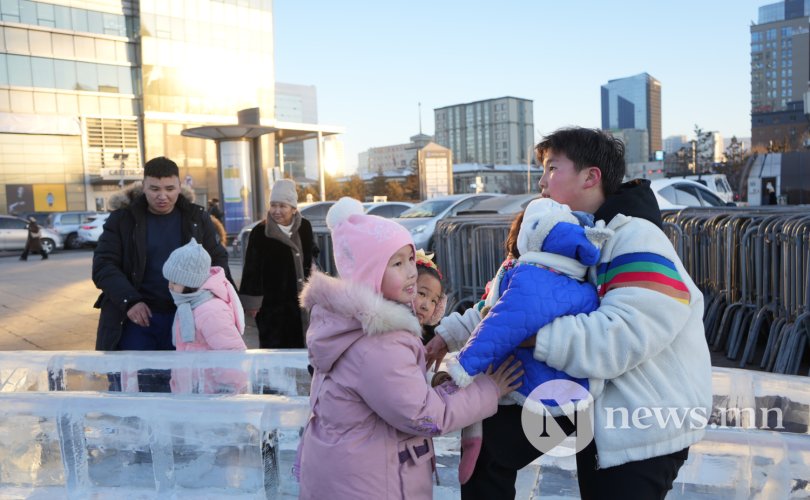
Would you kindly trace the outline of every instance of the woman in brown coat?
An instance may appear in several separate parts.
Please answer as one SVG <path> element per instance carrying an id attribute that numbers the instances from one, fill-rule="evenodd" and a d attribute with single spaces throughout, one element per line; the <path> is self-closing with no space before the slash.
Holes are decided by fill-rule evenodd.
<path id="1" fill-rule="evenodd" d="M 48 255 L 42 247 L 40 239 L 41 235 L 41 231 L 35 219 L 32 215 L 29 219 L 27 242 L 24 250 L 20 258 L 21 261 L 26 261 L 29 253 L 38 253 L 42 256 L 42 260 L 48 259 Z"/>

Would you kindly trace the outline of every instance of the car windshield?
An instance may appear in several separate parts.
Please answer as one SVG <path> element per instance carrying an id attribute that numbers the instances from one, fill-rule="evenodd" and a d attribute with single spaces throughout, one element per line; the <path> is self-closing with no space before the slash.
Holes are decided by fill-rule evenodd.
<path id="1" fill-rule="evenodd" d="M 427 200 L 414 206 L 403 212 L 398 216 L 401 218 L 413 218 L 434 217 L 436 216 L 445 210 L 452 204 L 452 200 Z"/>

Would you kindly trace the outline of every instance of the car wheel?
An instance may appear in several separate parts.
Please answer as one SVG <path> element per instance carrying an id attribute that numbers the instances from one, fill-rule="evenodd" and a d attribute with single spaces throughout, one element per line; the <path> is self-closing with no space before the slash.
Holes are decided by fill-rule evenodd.
<path id="1" fill-rule="evenodd" d="M 49 238 L 44 238 L 40 240 L 40 241 L 42 249 L 44 250 L 46 254 L 51 254 L 55 248 L 55 244 L 53 240 Z"/>
<path id="2" fill-rule="evenodd" d="M 67 238 L 65 242 L 65 247 L 68 249 L 79 249 L 82 245 L 78 238 L 77 233 L 71 233 Z"/>

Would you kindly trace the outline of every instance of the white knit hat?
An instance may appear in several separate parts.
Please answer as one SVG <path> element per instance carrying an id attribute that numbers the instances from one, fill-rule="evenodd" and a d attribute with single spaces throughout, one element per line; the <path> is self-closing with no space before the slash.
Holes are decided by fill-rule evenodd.
<path id="1" fill-rule="evenodd" d="M 163 267 L 163 275 L 169 281 L 191 288 L 200 288 L 209 277 L 211 265 L 211 257 L 202 245 L 198 244 L 193 237 L 188 244 L 178 248 L 172 252 Z"/>
<path id="2" fill-rule="evenodd" d="M 270 201 L 284 203 L 293 207 L 293 208 L 297 208 L 297 199 L 298 197 L 295 182 L 289 179 L 281 179 L 276 181 L 273 185 L 271 193 Z"/>

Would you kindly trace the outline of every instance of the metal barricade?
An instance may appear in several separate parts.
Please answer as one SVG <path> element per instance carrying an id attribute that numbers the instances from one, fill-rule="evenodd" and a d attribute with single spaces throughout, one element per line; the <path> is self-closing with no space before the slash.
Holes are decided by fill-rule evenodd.
<path id="1" fill-rule="evenodd" d="M 703 209 L 691 209 L 665 214 L 665 230 L 678 251 L 688 272 L 705 296 L 704 324 L 708 343 L 713 350 L 725 352 L 727 358 L 738 361 L 741 367 L 754 363 L 769 371 L 794 374 L 800 371 L 807 354 L 810 317 L 808 255 L 810 248 L 810 218 L 805 207 L 774 207 Z M 682 236 L 678 242 L 670 225 L 680 227 Z"/>

